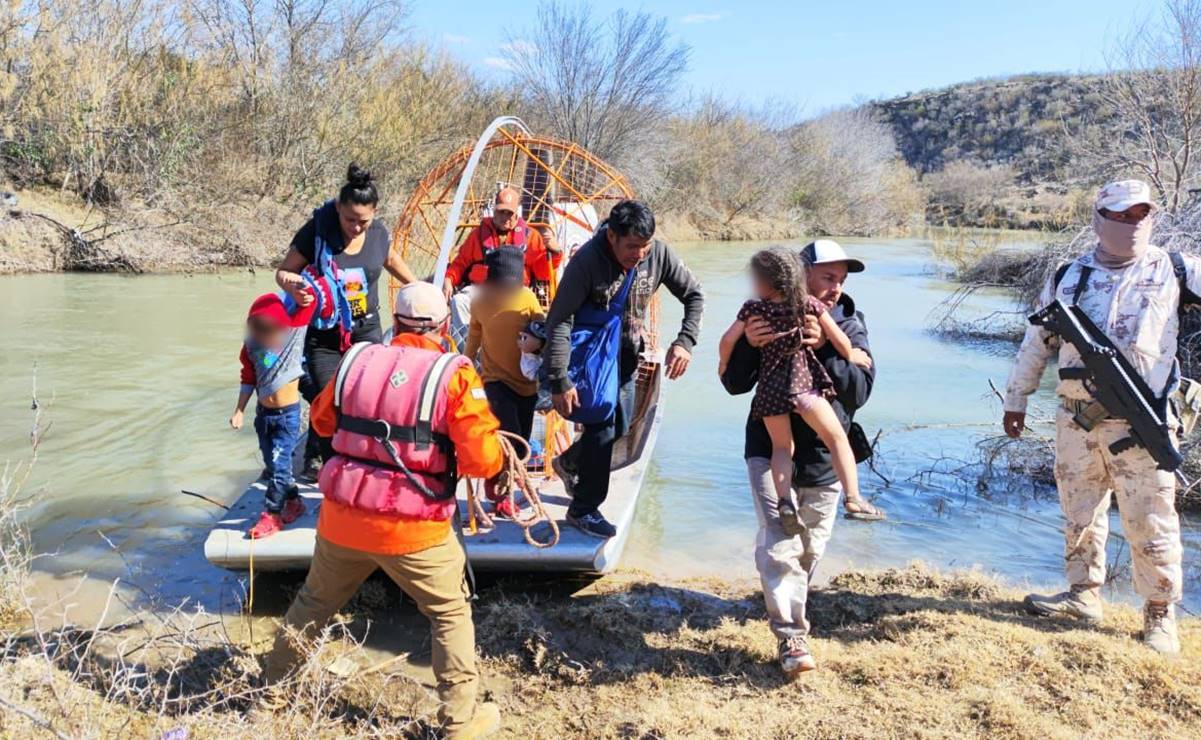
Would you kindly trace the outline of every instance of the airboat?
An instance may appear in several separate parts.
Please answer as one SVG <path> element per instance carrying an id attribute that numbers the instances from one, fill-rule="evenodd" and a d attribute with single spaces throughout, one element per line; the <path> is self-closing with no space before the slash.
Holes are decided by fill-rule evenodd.
<path id="1" fill-rule="evenodd" d="M 471 230 L 490 214 L 495 194 L 506 185 L 521 191 L 523 216 L 531 227 L 549 226 L 565 254 L 562 267 L 592 235 L 613 204 L 635 196 L 628 182 L 619 172 L 575 143 L 534 135 L 518 117 L 501 117 L 493 121 L 475 143 L 460 148 L 431 170 L 416 186 L 394 228 L 392 244 L 415 272 L 440 286 L 451 258 Z M 576 430 L 552 411 L 537 414 L 534 437 L 543 451 L 530 462 L 530 473 L 547 514 L 561 525 L 559 541 L 553 547 L 537 548 L 527 542 L 523 528 L 510 520 L 496 518 L 489 529 L 477 527 L 469 500 L 477 481 L 461 480 L 458 493 L 461 531 L 472 566 L 479 571 L 604 573 L 615 569 L 627 542 L 663 414 L 660 391 L 663 375 L 662 352 L 658 345 L 658 304 L 652 304 L 648 324 L 647 351 L 641 359 L 637 379 L 636 412 L 628 435 L 615 446 L 609 495 L 601 511 L 619 529 L 616 538 L 599 541 L 563 524 L 570 499 L 551 469 L 551 460 L 570 445 Z M 300 486 L 308 509 L 305 516 L 270 538 L 252 541 L 244 534 L 261 510 L 265 487 L 262 481 L 252 482 L 211 531 L 204 545 L 206 559 L 215 565 L 234 570 L 284 571 L 306 569 L 311 561 L 322 494 L 315 486 Z M 548 305 L 555 293 L 557 274 L 537 292 Z"/>

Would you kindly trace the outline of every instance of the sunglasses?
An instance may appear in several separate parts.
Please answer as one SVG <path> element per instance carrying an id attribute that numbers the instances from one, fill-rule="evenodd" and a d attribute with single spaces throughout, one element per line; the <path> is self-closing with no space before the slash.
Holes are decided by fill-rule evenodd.
<path id="1" fill-rule="evenodd" d="M 1135 206 L 1124 211 L 1114 211 L 1107 209 L 1100 209 L 1099 211 L 1103 218 L 1112 221 L 1129 224 L 1134 224 L 1139 222 L 1149 215 L 1152 209 L 1145 206 Z"/>

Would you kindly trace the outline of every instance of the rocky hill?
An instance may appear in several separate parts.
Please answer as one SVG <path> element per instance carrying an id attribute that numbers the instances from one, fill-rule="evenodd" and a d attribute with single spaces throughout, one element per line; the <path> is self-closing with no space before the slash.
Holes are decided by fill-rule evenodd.
<path id="1" fill-rule="evenodd" d="M 1103 79 L 1099 76 L 1044 74 L 968 82 L 868 104 L 877 118 L 892 129 L 900 153 L 926 184 L 930 222 L 985 226 L 1058 227 L 1071 220 L 1083 197 L 1093 187 L 1095 176 L 1071 155 L 1070 137 L 1094 137 L 1114 123 L 1101 94 Z"/>
<path id="2" fill-rule="evenodd" d="M 940 170 L 948 163 L 966 159 L 984 165 L 1004 165 L 1012 167 L 1021 181 L 1029 183 L 1050 179 L 1070 179 L 1074 174 L 1064 132 L 1103 126 L 1109 121 L 1099 89 L 1101 77 L 1049 74 L 962 83 L 936 90 L 920 92 L 871 104 L 878 117 L 893 129 L 901 153 L 912 167 L 923 174 Z"/>

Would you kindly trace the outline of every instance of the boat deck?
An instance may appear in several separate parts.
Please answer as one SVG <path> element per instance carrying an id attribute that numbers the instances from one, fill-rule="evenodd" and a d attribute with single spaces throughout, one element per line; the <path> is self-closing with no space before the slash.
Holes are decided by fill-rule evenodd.
<path id="1" fill-rule="evenodd" d="M 662 406 L 658 392 L 659 372 L 655 372 L 649 385 L 640 395 L 648 402 L 630 433 L 615 448 L 609 495 L 601 511 L 617 528 L 618 536 L 607 541 L 589 537 L 563 522 L 569 501 L 560 481 L 536 478 L 543 503 L 560 526 L 560 539 L 556 547 L 540 549 L 525 542 L 521 528 L 509 520 L 497 519 L 495 529 L 474 534 L 464 531 L 468 556 L 473 567 L 479 571 L 606 572 L 616 567 L 629 535 L 662 416 Z M 280 571 L 308 569 L 314 546 L 317 518 L 323 496 L 315 486 L 300 486 L 308 512 L 282 532 L 264 540 L 250 540 L 244 534 L 261 512 L 265 484 L 252 483 L 211 531 L 204 545 L 205 557 L 216 566 L 237 570 Z M 467 522 L 466 481 L 459 486 L 460 521 Z M 543 542 L 549 535 L 549 527 L 543 523 L 532 530 L 536 539 Z"/>

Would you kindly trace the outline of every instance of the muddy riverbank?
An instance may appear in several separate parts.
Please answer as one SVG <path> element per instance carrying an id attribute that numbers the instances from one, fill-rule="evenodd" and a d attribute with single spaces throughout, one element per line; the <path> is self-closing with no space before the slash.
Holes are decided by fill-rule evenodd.
<path id="1" fill-rule="evenodd" d="M 1193 619 L 1182 624 L 1183 656 L 1166 662 L 1137 644 L 1138 615 L 1127 607 L 1113 609 L 1098 629 L 1032 619 L 1020 610 L 1020 594 L 976 573 L 940 574 L 920 565 L 897 570 L 842 573 L 811 598 L 817 670 L 789 686 L 774 667 L 775 642 L 766 626 L 761 599 L 753 584 L 711 579 L 664 582 L 630 572 L 585 585 L 494 584 L 484 590 L 475 614 L 486 698 L 501 705 L 505 737 L 952 737 L 1197 736 L 1201 731 L 1201 635 Z M 50 733 L 62 736 L 269 737 L 427 736 L 434 710 L 425 627 L 410 605 L 399 607 L 392 589 L 375 583 L 345 611 L 294 681 L 271 695 L 258 688 L 256 655 L 267 647 L 289 590 L 260 591 L 254 624 L 244 615 L 158 615 L 98 631 L 67 629 L 16 638 L 0 657 L 0 732 L 17 736 Z M 405 659 L 386 662 L 398 650 Z"/>

